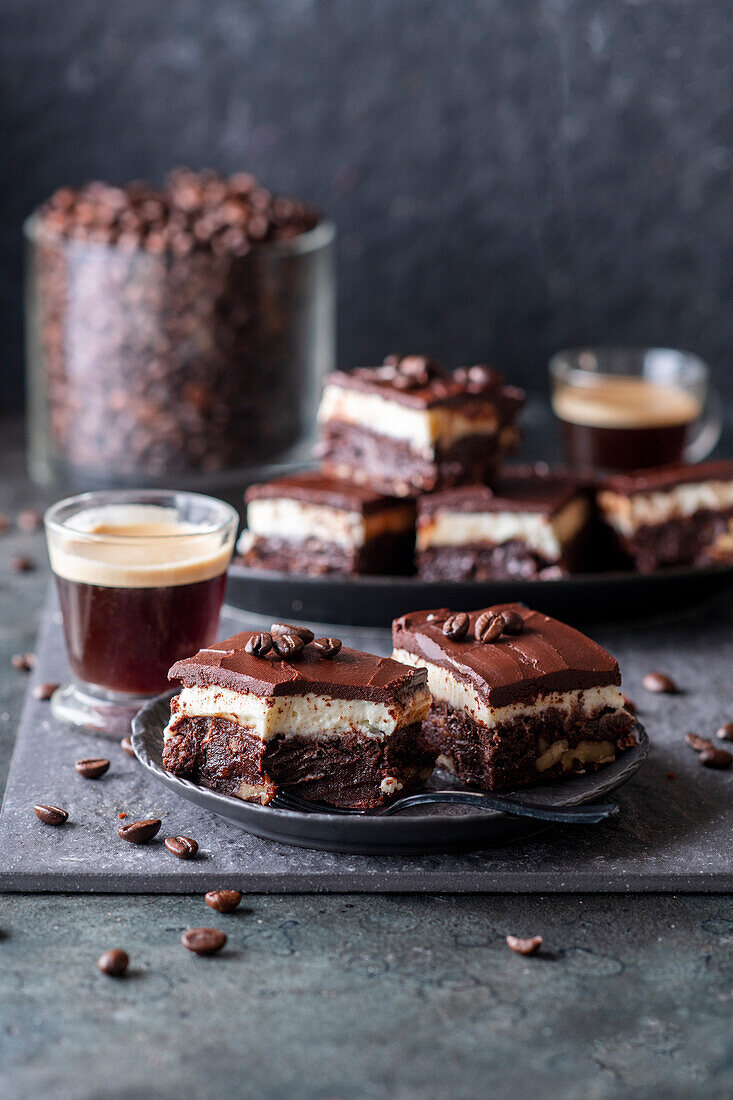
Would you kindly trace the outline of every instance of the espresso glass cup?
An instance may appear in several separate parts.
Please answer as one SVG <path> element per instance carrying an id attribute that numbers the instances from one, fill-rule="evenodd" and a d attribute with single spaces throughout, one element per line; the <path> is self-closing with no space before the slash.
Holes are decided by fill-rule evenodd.
<path id="1" fill-rule="evenodd" d="M 555 354 L 549 362 L 552 407 L 561 424 L 564 459 L 570 467 L 594 471 L 624 471 L 673 463 L 701 461 L 713 450 L 720 436 L 722 420 L 720 401 L 709 383 L 710 368 L 697 356 L 673 349 L 651 348 L 602 347 L 569 349 Z"/>
<path id="2" fill-rule="evenodd" d="M 168 687 L 167 672 L 173 663 L 216 641 L 228 565 L 232 554 L 238 521 L 236 510 L 218 500 L 191 492 L 127 491 L 98 491 L 62 500 L 49 509 L 44 518 L 50 560 L 59 593 L 67 652 L 74 680 L 54 693 L 50 704 L 55 718 L 98 734 L 119 737 L 129 732 L 132 718 L 143 703 Z"/>

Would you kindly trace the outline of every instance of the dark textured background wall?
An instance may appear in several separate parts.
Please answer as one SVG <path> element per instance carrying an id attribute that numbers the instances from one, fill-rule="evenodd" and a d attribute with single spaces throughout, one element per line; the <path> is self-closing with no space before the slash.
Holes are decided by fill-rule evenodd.
<path id="1" fill-rule="evenodd" d="M 733 145 L 733 6 L 726 0 L 123 0 L 0 0 L 0 122 L 2 133 L 0 228 L 0 322 L 5 346 L 0 371 L 0 397 L 18 402 L 21 382 L 21 221 L 56 185 L 92 178 L 160 177 L 172 164 L 253 170 L 269 186 L 314 200 L 333 215 L 340 229 L 340 361 L 348 365 L 374 360 L 391 349 L 424 348 L 455 363 L 489 357 L 504 365 L 517 381 L 538 389 L 548 353 L 566 343 L 593 341 L 665 342 L 698 350 L 725 376 L 730 370 L 733 335 L 733 251 L 731 244 Z"/>

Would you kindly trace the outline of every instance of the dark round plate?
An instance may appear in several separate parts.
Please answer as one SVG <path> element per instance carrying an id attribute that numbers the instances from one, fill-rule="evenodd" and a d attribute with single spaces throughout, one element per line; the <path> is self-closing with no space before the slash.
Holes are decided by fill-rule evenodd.
<path id="1" fill-rule="evenodd" d="M 476 812 L 473 808 L 439 804 L 405 810 L 392 817 L 364 814 L 347 815 L 327 812 L 304 812 L 247 802 L 203 788 L 167 773 L 162 766 L 163 731 L 169 719 L 172 691 L 161 695 L 142 708 L 133 722 L 132 744 L 139 761 L 154 777 L 186 799 L 260 837 L 282 843 L 335 852 L 390 855 L 428 853 L 481 847 L 488 844 L 526 837 L 547 827 L 544 823 L 489 811 Z M 512 797 L 528 806 L 561 807 L 596 801 L 626 783 L 642 765 L 650 748 L 646 732 L 638 721 L 635 728 L 638 744 L 625 752 L 615 761 L 592 773 L 512 792 Z M 447 781 L 441 778 L 439 786 L 446 787 Z"/>
<path id="2" fill-rule="evenodd" d="M 339 625 L 390 627 L 393 619 L 409 611 L 446 606 L 470 609 L 518 600 L 543 613 L 577 622 L 609 620 L 657 613 L 706 599 L 733 584 L 733 567 L 673 569 L 646 575 L 624 572 L 580 574 L 558 580 L 534 580 L 442 582 L 426 582 L 414 577 L 348 577 L 336 575 L 313 577 L 254 570 L 235 563 L 229 569 L 226 602 L 255 614 Z"/>

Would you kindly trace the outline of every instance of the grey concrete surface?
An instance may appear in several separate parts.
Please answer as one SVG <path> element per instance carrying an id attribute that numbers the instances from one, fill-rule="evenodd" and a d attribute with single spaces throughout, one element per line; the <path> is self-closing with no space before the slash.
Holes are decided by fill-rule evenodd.
<path id="1" fill-rule="evenodd" d="M 338 896 L 247 897 L 237 915 L 225 917 L 206 909 L 200 897 L 65 896 L 0 896 L 0 1093 L 20 1100 L 41 1095 L 57 1100 L 129 1100 L 239 1096 L 269 1100 L 505 1098 L 728 1097 L 733 1090 L 733 898 L 722 896 Z M 16 576 L 6 572 L 10 553 L 43 554 L 40 536 L 12 533 L 0 536 L 0 751 L 7 762 L 26 678 L 9 668 L 9 654 L 30 647 L 46 582 L 44 571 Z M 0 431 L 0 512 L 14 512 L 33 498 L 22 479 L 17 428 L 3 424 Z M 203 924 L 224 928 L 230 940 L 221 956 L 202 960 L 188 954 L 179 943 L 183 928 Z M 115 945 L 129 951 L 132 971 L 124 980 L 105 979 L 94 967 L 99 953 Z M 505 935 L 538 933 L 545 937 L 546 954 L 525 960 L 506 949 Z M 670 634 L 670 653 L 681 639 Z"/>

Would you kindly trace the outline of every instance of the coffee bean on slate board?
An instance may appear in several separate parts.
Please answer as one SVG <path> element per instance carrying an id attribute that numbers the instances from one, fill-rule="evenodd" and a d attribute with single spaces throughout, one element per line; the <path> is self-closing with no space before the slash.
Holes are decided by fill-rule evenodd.
<path id="1" fill-rule="evenodd" d="M 504 633 L 512 635 L 517 635 L 521 634 L 524 628 L 524 621 L 519 613 L 509 608 L 501 613 L 504 620 Z"/>
<path id="2" fill-rule="evenodd" d="M 543 937 L 538 935 L 532 937 L 522 938 L 510 935 L 506 937 L 506 941 L 511 950 L 525 956 L 530 956 L 537 953 L 543 943 Z"/>
<path id="3" fill-rule="evenodd" d="M 129 958 L 126 952 L 120 949 L 110 949 L 102 954 L 97 962 L 97 966 L 100 971 L 108 976 L 121 977 L 126 973 L 129 963 Z"/>
<path id="4" fill-rule="evenodd" d="M 723 749 L 712 747 L 703 750 L 700 754 L 699 760 L 702 765 L 709 768 L 718 769 L 729 768 L 733 762 L 733 754 Z"/>
<path id="5" fill-rule="evenodd" d="M 169 837 L 164 840 L 164 845 L 168 851 L 180 859 L 186 860 L 195 857 L 198 851 L 198 844 L 194 839 L 183 836 Z"/>
<path id="6" fill-rule="evenodd" d="M 84 778 L 89 779 L 95 779 L 104 775 L 110 766 L 110 760 L 103 758 L 83 758 L 75 762 L 75 768 L 78 774 Z"/>
<path id="7" fill-rule="evenodd" d="M 733 722 L 727 722 L 718 729 L 716 734 L 717 738 L 723 741 L 733 741 Z"/>
<path id="8" fill-rule="evenodd" d="M 0 513 L 0 533 L 4 533 L 10 526 L 10 522 L 8 518 L 4 513 Z"/>
<path id="9" fill-rule="evenodd" d="M 457 642 L 463 640 L 467 635 L 470 620 L 468 615 L 464 611 L 450 615 L 443 624 L 442 632 L 449 639 Z"/>
<path id="10" fill-rule="evenodd" d="M 696 752 L 701 752 L 713 748 L 712 742 L 708 739 L 700 737 L 697 733 L 690 732 L 685 735 L 685 743 Z"/>
<path id="11" fill-rule="evenodd" d="M 27 509 L 20 512 L 17 520 L 17 524 L 20 529 L 27 532 L 36 531 L 41 525 L 42 521 L 42 517 L 41 513 L 33 509 Z"/>
<path id="12" fill-rule="evenodd" d="M 643 678 L 642 684 L 646 691 L 653 693 L 675 693 L 677 690 L 675 682 L 667 675 L 658 671 L 653 671 L 646 674 Z"/>
<path id="13" fill-rule="evenodd" d="M 123 751 L 128 755 L 134 758 L 135 754 L 130 737 L 125 737 L 121 740 L 120 745 Z"/>
<path id="14" fill-rule="evenodd" d="M 49 682 L 42 682 L 34 686 L 32 693 L 34 698 L 40 701 L 48 701 L 59 686 L 59 683 Z"/>
<path id="15" fill-rule="evenodd" d="M 41 804 L 34 804 L 34 810 L 35 814 L 44 824 L 52 826 L 59 826 L 64 824 L 68 819 L 68 811 L 56 806 Z"/>
<path id="16" fill-rule="evenodd" d="M 209 955 L 217 952 L 223 948 L 227 941 L 227 936 L 220 930 L 204 927 L 185 930 L 181 938 L 181 942 L 188 950 L 200 955 Z"/>
<path id="17" fill-rule="evenodd" d="M 9 558 L 8 566 L 11 572 L 18 573 L 27 572 L 31 571 L 35 568 L 35 564 L 32 559 L 24 555 L 17 555 Z"/>
<path id="18" fill-rule="evenodd" d="M 35 665 L 35 654 L 30 652 L 26 653 L 12 655 L 11 660 L 12 667 L 20 671 L 30 671 Z"/>
<path id="19" fill-rule="evenodd" d="M 204 899 L 207 905 L 218 912 L 223 913 L 231 913 L 238 907 L 242 899 L 242 895 L 239 891 L 233 890 L 213 890 L 206 893 Z"/>
<path id="20" fill-rule="evenodd" d="M 138 821 L 129 823 L 122 826 L 118 829 L 119 836 L 124 840 L 134 844 L 143 844 L 148 842 L 156 836 L 160 828 L 162 823 L 160 819 L 145 819 Z"/>

